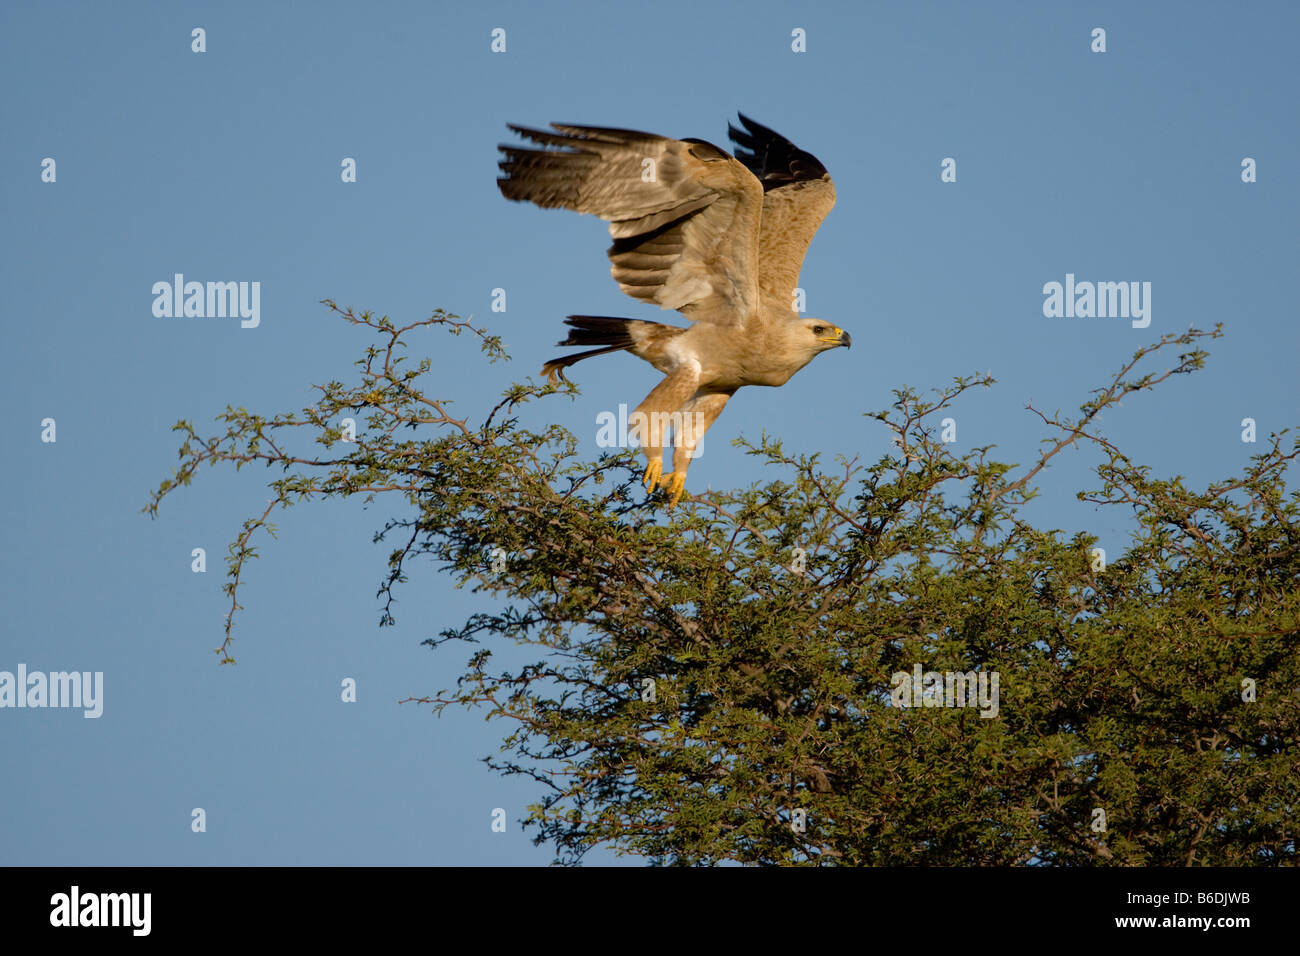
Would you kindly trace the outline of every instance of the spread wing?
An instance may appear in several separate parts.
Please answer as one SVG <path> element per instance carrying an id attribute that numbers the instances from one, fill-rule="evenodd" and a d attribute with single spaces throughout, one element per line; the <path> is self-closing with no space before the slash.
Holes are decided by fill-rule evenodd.
<path id="1" fill-rule="evenodd" d="M 762 187 L 747 167 L 722 150 L 701 140 L 678 140 L 630 130 L 551 124 L 555 132 L 510 126 L 516 133 L 547 148 L 537 149 L 503 145 L 499 189 L 509 199 L 526 200 L 546 208 L 559 207 L 596 215 L 607 221 L 614 243 L 608 250 L 613 277 L 628 296 L 679 311 L 693 320 L 740 326 L 759 306 L 759 235 L 765 200 Z"/>
<path id="2" fill-rule="evenodd" d="M 790 304 L 809 244 L 820 225 L 835 203 L 835 188 L 827 170 L 814 156 L 800 149 L 786 138 L 738 113 L 743 130 L 729 124 L 729 137 L 737 145 L 736 156 L 761 182 L 764 190 L 759 245 L 759 284 L 762 291 Z"/>

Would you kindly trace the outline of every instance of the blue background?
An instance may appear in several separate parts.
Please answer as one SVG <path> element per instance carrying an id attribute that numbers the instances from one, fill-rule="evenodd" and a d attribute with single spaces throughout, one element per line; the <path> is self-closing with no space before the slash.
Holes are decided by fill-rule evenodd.
<path id="1" fill-rule="evenodd" d="M 468 341 L 429 333 L 411 346 L 434 361 L 436 392 L 478 417 L 513 379 L 537 373 L 571 312 L 679 320 L 624 298 L 607 275 L 607 231 L 597 219 L 505 202 L 493 182 L 506 122 L 623 126 L 726 143 L 726 125 L 738 108 L 814 153 L 835 176 L 839 203 L 814 241 L 803 276 L 809 311 L 851 331 L 855 348 L 828 353 L 781 390 L 743 390 L 709 434 L 689 488 L 732 487 L 779 476 L 728 444 L 765 426 L 792 450 L 880 457 L 890 433 L 859 413 L 888 407 L 893 387 L 942 387 L 957 375 L 991 371 L 999 383 L 958 403 L 958 447 L 995 444 L 1001 460 L 1031 463 L 1045 430 L 1025 405 L 1072 411 L 1138 348 L 1171 331 L 1227 323 L 1205 373 L 1177 378 L 1105 415 L 1103 432 L 1135 459 L 1199 485 L 1238 472 L 1270 433 L 1297 422 L 1297 59 L 1300 7 L 1287 3 L 664 3 L 644 4 L 6 3 L 0 8 L 4 334 L 0 669 L 104 671 L 104 716 L 88 721 L 76 710 L 0 710 L 0 864 L 546 864 L 553 856 L 518 825 L 538 789 L 482 766 L 509 728 L 459 711 L 434 720 L 424 706 L 396 702 L 452 685 L 469 651 L 455 645 L 433 654 L 419 642 L 466 617 L 477 601 L 426 564 L 399 593 L 397 627 L 379 629 L 376 594 L 389 548 L 370 536 L 402 502 L 329 501 L 285 511 L 243 584 L 232 668 L 217 665 L 225 612 L 223 553 L 244 519 L 263 510 L 269 472 L 206 468 L 151 521 L 139 511 L 176 462 L 178 417 L 209 433 L 227 403 L 268 415 L 310 403 L 313 383 L 348 380 L 369 337 L 317 304 L 324 297 L 410 323 L 438 308 L 475 317 L 503 336 L 516 360 L 487 367 Z M 1056 457 L 1027 516 L 1045 526 L 1096 533 L 1113 561 L 1131 531 L 1125 515 L 1076 502 L 1099 456 L 1086 448 Z M 649 366 L 620 354 L 577 367 L 583 396 L 536 407 L 580 435 L 594 457 L 597 412 L 637 403 L 659 378 Z M 1119 319 L 1044 319 L 1042 286 L 1070 272 L 1082 280 L 1151 281 L 1153 323 L 1142 331 Z M 194 280 L 261 281 L 262 321 L 154 318 L 150 288 L 179 272 Z M 207 548 L 207 574 L 190 572 L 191 548 Z M 1260 445 L 1243 444 L 1240 421 L 1258 421 Z M 342 678 L 358 680 L 358 703 L 340 703 Z M 340 182 L 342 158 L 357 159 L 358 183 Z M 1090 53 L 1092 28 L 1107 29 L 1108 52 Z M 957 159 L 957 183 L 940 183 L 942 158 Z M 191 28 L 207 30 L 207 53 L 191 53 Z M 43 418 L 57 419 L 57 444 L 40 442 Z M 1241 182 L 1240 161 L 1257 160 L 1259 182 Z M 190 832 L 192 808 L 206 809 L 207 833 Z M 507 312 L 491 312 L 491 289 L 507 289 Z M 507 53 L 489 51 L 494 27 L 506 29 Z M 43 158 L 57 160 L 57 183 L 40 181 Z M 807 53 L 791 52 L 793 28 L 807 30 Z M 507 810 L 508 832 L 491 832 L 494 807 Z M 588 862 L 638 862 L 600 849 Z"/>

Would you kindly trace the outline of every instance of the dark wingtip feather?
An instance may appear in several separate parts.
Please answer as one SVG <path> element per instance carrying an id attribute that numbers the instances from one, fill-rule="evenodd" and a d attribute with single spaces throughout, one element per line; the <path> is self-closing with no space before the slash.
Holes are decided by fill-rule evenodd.
<path id="1" fill-rule="evenodd" d="M 743 130 L 728 123 L 728 137 L 739 147 L 734 155 L 762 182 L 765 191 L 796 183 L 820 179 L 828 175 L 826 168 L 815 156 L 801 149 L 780 134 L 737 111 Z"/>

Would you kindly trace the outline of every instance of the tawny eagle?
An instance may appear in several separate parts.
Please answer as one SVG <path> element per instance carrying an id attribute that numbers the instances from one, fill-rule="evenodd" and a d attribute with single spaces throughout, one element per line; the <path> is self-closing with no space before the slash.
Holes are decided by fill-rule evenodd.
<path id="1" fill-rule="evenodd" d="M 816 158 L 773 131 L 739 114 L 743 130 L 728 124 L 735 156 L 701 139 L 674 139 L 632 130 L 552 124 L 552 132 L 510 125 L 510 129 L 544 148 L 501 145 L 499 188 L 506 198 L 593 214 L 609 222 L 611 273 L 623 291 L 634 298 L 680 312 L 693 323 L 688 329 L 637 319 L 574 315 L 565 320 L 572 330 L 560 345 L 597 347 L 547 362 L 542 371 L 553 381 L 569 365 L 595 355 L 625 350 L 649 362 L 666 376 L 628 417 L 649 463 L 643 479 L 648 490 L 665 487 L 674 506 L 681 497 L 694 448 L 736 390 L 746 385 L 781 386 L 822 351 L 851 344 L 850 334 L 826 320 L 804 317 L 796 310 L 795 291 L 808 244 L 836 200 L 832 178 Z M 663 455 L 669 423 L 673 432 L 673 472 L 663 474 Z"/>

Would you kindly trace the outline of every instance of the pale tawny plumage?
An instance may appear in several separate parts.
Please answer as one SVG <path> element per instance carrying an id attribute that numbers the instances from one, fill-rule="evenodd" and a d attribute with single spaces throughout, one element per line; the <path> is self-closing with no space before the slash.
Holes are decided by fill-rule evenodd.
<path id="1" fill-rule="evenodd" d="M 823 350 L 852 344 L 848 333 L 827 321 L 802 317 L 795 309 L 794 294 L 808 244 L 835 201 L 834 183 L 820 162 L 781 136 L 740 114 L 741 129 L 729 125 L 729 136 L 738 148 L 735 157 L 701 139 L 678 140 L 630 130 L 552 124 L 553 132 L 509 126 L 542 149 L 503 145 L 499 188 L 506 198 L 593 214 L 609 222 L 611 274 L 628 296 L 683 313 L 693 324 L 687 328 L 634 319 L 574 315 L 565 320 L 573 329 L 561 345 L 598 347 L 548 362 L 542 370 L 553 379 L 574 362 L 599 354 L 628 350 L 666 374 L 629 418 L 649 462 L 644 478 L 648 491 L 665 486 L 673 506 L 679 501 L 694 450 L 736 389 L 748 385 L 781 386 Z M 663 475 L 663 452 L 670 424 L 675 447 L 672 473 Z"/>

